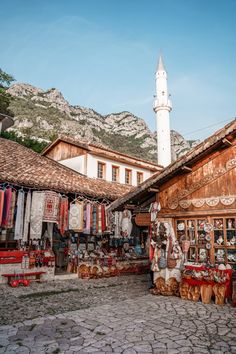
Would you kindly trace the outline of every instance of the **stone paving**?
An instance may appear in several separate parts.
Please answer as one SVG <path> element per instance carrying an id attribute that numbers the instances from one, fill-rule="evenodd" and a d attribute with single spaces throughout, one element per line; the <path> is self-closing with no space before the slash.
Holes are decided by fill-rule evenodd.
<path id="1" fill-rule="evenodd" d="M 77 280 L 66 282 L 63 289 L 61 284 L 54 284 L 55 289 L 65 291 L 60 294 L 54 294 L 51 288 L 53 284 L 44 284 L 44 291 L 50 293 L 41 308 L 41 313 L 48 310 L 50 304 L 57 299 L 57 305 L 61 310 L 53 315 L 24 320 L 30 317 L 29 313 L 18 315 L 18 322 L 8 303 L 15 296 L 15 302 L 22 303 L 22 308 L 26 309 L 25 300 L 32 311 L 31 318 L 37 314 L 33 306 L 35 300 L 37 307 L 40 296 L 36 297 L 43 284 L 39 284 L 28 288 L 11 289 L 6 287 L 0 289 L 5 296 L 9 292 L 7 300 L 9 314 L 8 318 L 3 310 L 4 322 L 9 324 L 0 326 L 0 353 L 33 353 L 37 354 L 46 353 L 56 354 L 61 353 L 121 353 L 125 354 L 142 353 L 166 353 L 170 354 L 187 353 L 236 353 L 236 310 L 228 305 L 223 306 L 207 305 L 185 301 L 175 297 L 154 296 L 147 292 L 147 278 L 141 276 L 137 277 L 123 277 L 82 283 Z M 77 295 L 79 304 L 83 295 L 87 308 L 79 309 L 74 309 L 74 299 Z M 66 291 L 77 286 L 81 291 Z M 72 309 L 59 313 L 65 307 L 69 309 L 68 302 Z M 28 293 L 29 291 L 32 297 L 27 298 Z M 9 319 L 11 313 L 14 321 Z M 1 300 L 1 308 L 4 306 Z M 19 291 L 15 294 L 13 290 Z"/>

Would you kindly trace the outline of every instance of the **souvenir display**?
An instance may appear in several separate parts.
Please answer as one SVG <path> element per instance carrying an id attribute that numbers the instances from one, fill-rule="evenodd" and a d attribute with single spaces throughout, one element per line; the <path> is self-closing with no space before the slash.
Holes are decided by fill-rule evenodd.
<path id="1" fill-rule="evenodd" d="M 20 255 L 22 268 L 29 269 L 34 273 L 40 269 L 40 273 L 54 274 L 73 273 L 82 273 L 78 269 L 81 264 L 87 264 L 87 269 L 91 269 L 90 277 L 111 276 L 117 274 L 142 273 L 148 271 L 148 258 L 145 245 L 147 241 L 147 234 L 137 236 L 132 232 L 133 224 L 131 211 L 125 208 L 122 212 L 106 213 L 107 200 L 101 203 L 95 200 L 90 200 L 83 196 L 73 199 L 52 191 L 25 190 L 21 188 L 15 188 L 3 185 L 0 189 L 0 242 L 7 250 L 12 249 L 12 251 L 27 252 L 27 257 Z M 51 252 L 50 258 L 45 256 L 46 252 Z M 12 265 L 13 273 L 16 268 L 13 261 Z M 99 265 L 99 270 L 95 266 Z"/>
<path id="2" fill-rule="evenodd" d="M 154 279 L 156 280 L 154 289 L 152 291 L 153 294 L 172 295 L 177 295 L 179 292 L 180 270 L 180 266 L 183 261 L 183 253 L 175 236 L 173 228 L 170 222 L 160 222 L 157 220 L 153 226 L 152 229 L 153 232 L 151 236 L 151 247 L 154 251 L 153 252 L 152 264 L 151 269 L 154 273 Z"/>
<path id="3" fill-rule="evenodd" d="M 204 231 L 208 233 L 210 233 L 213 229 L 214 228 L 212 224 L 207 222 L 204 224 Z"/>
<path id="4" fill-rule="evenodd" d="M 190 263 L 186 264 L 182 273 L 182 280 L 180 286 L 180 295 L 182 299 L 188 300 L 197 301 L 201 300 L 203 303 L 207 304 L 211 303 L 214 295 L 216 304 L 223 304 L 226 299 L 230 298 L 231 294 L 231 290 L 232 270 L 229 265 L 220 264 L 217 268 L 211 265 L 196 263 Z"/>
<path id="5" fill-rule="evenodd" d="M 179 223 L 178 226 L 178 230 L 181 231 L 185 229 L 185 227 L 184 223 Z"/>

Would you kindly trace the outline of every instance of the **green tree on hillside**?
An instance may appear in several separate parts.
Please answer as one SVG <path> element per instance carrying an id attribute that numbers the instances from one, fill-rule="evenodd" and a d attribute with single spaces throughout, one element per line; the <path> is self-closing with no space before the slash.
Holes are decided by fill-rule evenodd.
<path id="1" fill-rule="evenodd" d="M 9 86 L 15 79 L 10 75 L 5 72 L 0 68 L 0 113 L 10 115 L 12 116 L 13 115 L 11 111 L 9 109 L 9 105 L 11 100 L 11 96 L 7 93 L 7 90 Z"/>

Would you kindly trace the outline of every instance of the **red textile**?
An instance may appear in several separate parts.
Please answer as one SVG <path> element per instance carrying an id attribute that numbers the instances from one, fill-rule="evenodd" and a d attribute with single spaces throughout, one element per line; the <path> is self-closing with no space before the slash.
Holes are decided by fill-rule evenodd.
<path id="1" fill-rule="evenodd" d="M 106 229 L 106 224 L 105 211 L 105 207 L 103 204 L 101 207 L 102 220 L 101 218 L 102 226 L 102 231 L 103 233 Z"/>
<path id="2" fill-rule="evenodd" d="M 152 261 L 154 256 L 154 252 L 155 250 L 153 246 L 151 244 L 152 236 L 151 238 L 152 232 L 152 225 L 150 225 L 149 228 L 150 241 L 149 252 L 149 257 L 150 261 Z"/>
<path id="3" fill-rule="evenodd" d="M 58 212 L 59 200 L 59 196 L 56 192 L 50 191 L 45 191 L 45 197 L 44 212 L 43 221 L 48 222 L 54 222 L 52 223 L 58 222 Z"/>
<path id="4" fill-rule="evenodd" d="M 155 252 L 154 247 L 153 248 L 151 244 L 149 250 L 149 258 L 151 262 L 154 256 L 154 250 Z"/>
<path id="5" fill-rule="evenodd" d="M 59 211 L 59 215 L 58 228 L 60 231 L 63 236 L 64 234 L 66 229 L 67 231 L 68 227 L 68 198 L 66 197 L 62 197 L 60 201 Z"/>
<path id="6" fill-rule="evenodd" d="M 3 209 L 4 201 L 4 191 L 2 190 L 0 190 L 0 226 L 2 222 Z"/>
<path id="7" fill-rule="evenodd" d="M 12 190 L 11 188 L 7 188 L 5 192 L 4 199 L 3 211 L 2 218 L 2 226 L 6 226 L 8 221 L 10 208 L 11 204 L 12 194 Z"/>
<path id="8" fill-rule="evenodd" d="M 6 226 L 6 228 L 11 229 L 9 228 L 13 228 L 14 220 L 14 215 L 16 203 L 16 192 L 14 191 L 12 191 L 12 196 L 10 206 L 9 212 L 8 219 Z"/>

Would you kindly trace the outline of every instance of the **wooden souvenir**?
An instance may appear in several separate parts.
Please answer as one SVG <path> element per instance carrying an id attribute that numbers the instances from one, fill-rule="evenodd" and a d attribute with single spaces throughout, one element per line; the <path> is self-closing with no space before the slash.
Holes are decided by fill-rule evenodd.
<path id="1" fill-rule="evenodd" d="M 222 284 L 220 285 L 221 284 L 217 284 L 213 286 L 213 290 L 215 297 L 215 304 L 219 305 L 223 305 L 224 303 L 226 290 L 226 286 Z"/>
<path id="2" fill-rule="evenodd" d="M 155 282 L 156 290 L 156 294 L 161 294 L 164 290 L 165 292 L 165 279 L 161 277 L 157 278 Z"/>
<path id="3" fill-rule="evenodd" d="M 186 283 L 184 282 L 180 284 L 180 290 L 179 288 L 180 294 L 181 299 L 187 300 L 188 298 L 188 294 L 190 286 Z"/>
<path id="4" fill-rule="evenodd" d="M 179 284 L 177 280 L 173 277 L 169 278 L 169 279 L 167 283 L 167 287 L 166 291 L 167 295 L 174 295 L 178 296 L 179 294 Z"/>
<path id="5" fill-rule="evenodd" d="M 78 274 L 81 278 L 85 278 L 89 277 L 90 273 L 90 266 L 88 266 L 85 264 L 81 264 L 78 268 Z"/>
<path id="6" fill-rule="evenodd" d="M 205 285 L 201 285 L 200 291 L 201 295 L 201 299 L 204 304 L 209 304 L 211 303 L 212 291 L 213 293 L 212 288 L 212 287 L 213 286 L 209 285 L 203 284 Z"/>
<path id="7" fill-rule="evenodd" d="M 192 301 L 197 302 L 199 301 L 200 297 L 200 287 L 198 286 L 193 286 L 193 289 L 191 289 L 192 293 L 191 295 L 192 297 Z"/>
<path id="8" fill-rule="evenodd" d="M 195 286 L 189 286 L 187 297 L 187 299 L 191 301 L 193 299 L 194 287 Z"/>

